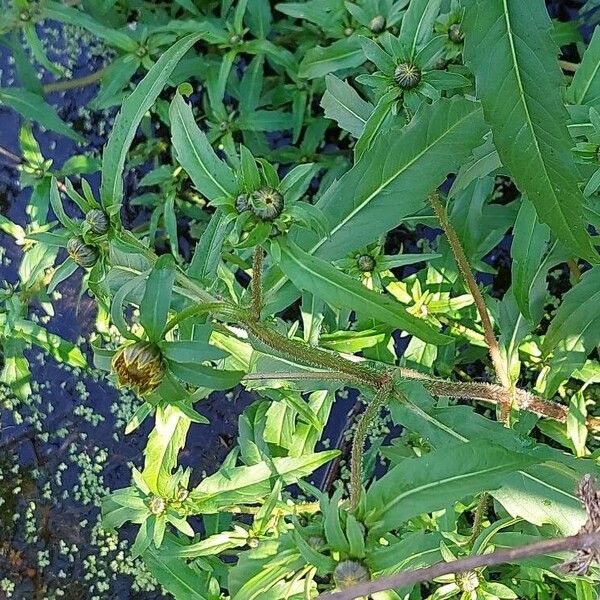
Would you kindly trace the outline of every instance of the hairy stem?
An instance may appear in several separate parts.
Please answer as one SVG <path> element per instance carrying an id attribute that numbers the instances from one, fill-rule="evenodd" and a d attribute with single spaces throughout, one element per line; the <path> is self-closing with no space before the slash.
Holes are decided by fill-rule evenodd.
<path id="1" fill-rule="evenodd" d="M 252 307 L 255 319 L 259 321 L 262 308 L 261 287 L 261 281 L 263 257 L 263 250 L 261 246 L 256 246 L 254 250 L 252 272 L 251 286 L 252 302 Z"/>
<path id="2" fill-rule="evenodd" d="M 87 86 L 100 80 L 106 71 L 107 67 L 105 67 L 94 72 L 82 77 L 58 81 L 47 84 L 43 86 L 44 93 L 63 91 Z"/>
<path id="3" fill-rule="evenodd" d="M 469 265 L 468 261 L 456 232 L 450 221 L 446 210 L 440 201 L 437 191 L 429 196 L 429 200 L 438 219 L 445 233 L 464 280 L 473 298 L 483 326 L 485 340 L 488 347 L 493 366 L 498 380 L 502 386 L 508 389 L 511 387 L 509 376 L 504 367 L 500 351 L 486 305 Z M 503 405 L 502 415 L 503 421 L 507 419 L 510 408 L 510 401 Z"/>
<path id="4" fill-rule="evenodd" d="M 353 440 L 351 454 L 350 500 L 350 510 L 353 511 L 358 507 L 362 490 L 362 468 L 364 445 L 368 426 L 379 413 L 391 390 L 391 379 L 388 384 L 383 386 L 378 390 L 362 415 L 358 423 Z"/>
<path id="5" fill-rule="evenodd" d="M 597 547 L 600 543 L 600 533 L 587 533 L 568 537 L 545 540 L 514 548 L 506 549 L 484 555 L 475 555 L 449 562 L 442 562 L 429 567 L 406 571 L 369 581 L 339 592 L 327 592 L 319 595 L 317 600 L 353 600 L 360 597 L 365 597 L 380 591 L 407 587 L 421 582 L 430 581 L 441 576 L 456 573 L 461 573 L 485 567 L 515 562 L 533 556 L 550 554 L 563 551 L 572 551 Z"/>
<path id="6" fill-rule="evenodd" d="M 472 545 L 482 531 L 482 523 L 487 514 L 489 504 L 490 496 L 488 492 L 483 492 L 480 496 L 474 515 L 474 519 L 471 536 L 469 542 Z"/>

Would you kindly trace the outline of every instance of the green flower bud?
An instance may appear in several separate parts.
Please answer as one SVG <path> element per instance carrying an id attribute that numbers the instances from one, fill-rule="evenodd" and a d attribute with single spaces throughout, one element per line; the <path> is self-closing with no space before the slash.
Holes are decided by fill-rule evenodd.
<path id="1" fill-rule="evenodd" d="M 354 29 L 350 27 L 346 27 L 343 32 L 346 37 L 347 37 L 351 36 L 354 32 Z"/>
<path id="2" fill-rule="evenodd" d="M 165 512 L 166 508 L 166 503 L 163 497 L 155 496 L 150 499 L 149 508 L 150 512 L 155 515 L 159 515 Z"/>
<path id="3" fill-rule="evenodd" d="M 310 547 L 317 550 L 322 549 L 326 544 L 326 543 L 323 537 L 318 535 L 313 535 L 308 538 L 307 542 Z"/>
<path id="4" fill-rule="evenodd" d="M 24 22 L 31 20 L 31 15 L 30 11 L 26 10 L 24 10 L 19 13 L 19 19 Z"/>
<path id="5" fill-rule="evenodd" d="M 463 35 L 461 27 L 459 23 L 454 23 L 449 27 L 448 32 L 448 38 L 453 42 L 457 44 L 461 44 L 464 40 L 464 35 Z"/>
<path id="6" fill-rule="evenodd" d="M 77 236 L 68 240 L 66 248 L 69 255 L 74 262 L 78 265 L 85 268 L 90 268 L 94 266 L 99 257 L 99 252 L 96 247 L 85 243 L 82 237 Z"/>
<path id="7" fill-rule="evenodd" d="M 346 560 L 338 563 L 334 571 L 333 576 L 335 583 L 340 590 L 346 589 L 367 581 L 370 579 L 370 573 L 363 563 L 355 560 Z"/>
<path id="8" fill-rule="evenodd" d="M 374 257 L 370 255 L 366 254 L 364 255 L 360 255 L 357 259 L 357 266 L 361 272 L 372 272 L 376 266 L 376 262 Z"/>
<path id="9" fill-rule="evenodd" d="M 113 356 L 112 367 L 117 376 L 120 386 L 133 388 L 141 396 L 149 393 L 156 389 L 161 383 L 165 373 L 165 368 L 160 351 L 156 345 L 148 342 L 140 341 L 124 346 Z"/>
<path id="10" fill-rule="evenodd" d="M 415 88 L 421 82 L 421 70 L 414 65 L 407 63 L 401 63 L 396 68 L 394 74 L 394 78 L 396 82 L 402 89 L 407 90 Z"/>
<path id="11" fill-rule="evenodd" d="M 251 200 L 251 210 L 259 219 L 268 221 L 274 219 L 280 215 L 283 209 L 283 197 L 278 191 L 272 188 L 262 188 L 259 190 L 252 193 Z"/>
<path id="12" fill-rule="evenodd" d="M 110 222 L 108 216 L 102 210 L 98 209 L 92 209 L 86 214 L 85 219 L 86 223 L 89 225 L 90 231 L 94 233 L 99 235 L 103 235 L 107 233 L 110 227 Z"/>
<path id="13" fill-rule="evenodd" d="M 371 32 L 378 33 L 382 32 L 385 28 L 385 18 L 381 15 L 377 15 L 370 21 L 368 26 Z"/>
<path id="14" fill-rule="evenodd" d="M 237 45 L 241 43 L 242 42 L 242 38 L 241 36 L 237 34 L 233 34 L 229 39 L 229 44 L 232 45 Z"/>
<path id="15" fill-rule="evenodd" d="M 135 52 L 136 56 L 140 58 L 142 58 L 146 56 L 148 52 L 147 48 L 145 46 L 139 45 L 141 46 L 138 46 Z"/>

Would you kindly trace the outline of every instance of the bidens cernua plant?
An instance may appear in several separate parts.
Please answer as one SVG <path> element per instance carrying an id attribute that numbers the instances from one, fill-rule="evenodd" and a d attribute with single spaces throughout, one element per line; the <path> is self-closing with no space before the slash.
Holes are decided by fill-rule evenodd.
<path id="1" fill-rule="evenodd" d="M 126 434 L 141 435 L 140 424 L 151 427 L 143 458 L 132 467 L 131 486 L 111 492 L 102 505 L 103 527 L 120 531 L 166 593 L 180 600 L 356 598 L 399 599 L 595 598 L 599 573 L 591 538 L 562 541 L 512 555 L 509 550 L 553 538 L 598 532 L 595 478 L 599 475 L 600 271 L 597 247 L 600 224 L 600 33 L 584 15 L 567 24 L 551 20 L 542 0 L 332 0 L 284 1 L 66 2 L 13 0 L 3 17 L 0 30 L 19 63 L 21 87 L 0 89 L 0 103 L 58 133 L 82 141 L 47 102 L 25 56 L 59 77 L 51 91 L 100 82 L 91 109 L 119 108 L 100 159 L 80 157 L 59 169 L 42 155 L 30 124 L 22 127 L 21 184 L 33 188 L 27 224 L 1 217 L 0 228 L 20 241 L 30 276 L 0 295 L 1 342 L 5 350 L 2 379 L 17 394 L 26 394 L 27 364 L 21 349 L 36 343 L 61 360 L 86 363 L 82 353 L 28 318 L 30 302 L 50 303 L 54 290 L 78 285 L 97 305 L 97 330 L 91 336 L 95 365 L 138 399 Z M 82 81 L 68 82 L 46 52 L 35 27 L 49 20 L 86 30 L 106 45 L 108 64 Z M 199 466 L 193 454 L 178 462 L 189 433 L 210 438 L 213 426 L 202 412 L 209 394 L 243 389 L 253 401 L 239 414 L 238 438 L 220 464 Z M 411 570 L 435 565 L 420 578 L 402 579 Z M 123 184 L 135 168 L 137 185 Z M 98 168 L 100 186 L 89 184 Z"/>

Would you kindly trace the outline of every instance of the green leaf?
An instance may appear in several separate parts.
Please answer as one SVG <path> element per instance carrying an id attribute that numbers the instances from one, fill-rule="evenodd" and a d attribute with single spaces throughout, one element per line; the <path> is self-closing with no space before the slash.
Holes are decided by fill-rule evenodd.
<path id="1" fill-rule="evenodd" d="M 547 226 L 539 222 L 534 206 L 525 198 L 522 203 L 513 230 L 513 240 L 511 246 L 511 256 L 513 260 L 511 268 L 512 282 L 512 288 L 518 306 L 521 312 L 529 321 L 533 321 L 532 306 L 536 300 L 536 295 L 532 292 L 540 271 L 540 267 L 546 254 L 551 231 Z M 546 290 L 544 284 L 540 292 L 544 297 Z"/>
<path id="2" fill-rule="evenodd" d="M 112 132 L 103 153 L 102 168 L 103 175 L 100 193 L 103 206 L 107 208 L 120 205 L 123 198 L 123 172 L 127 153 L 139 125 L 144 115 L 154 103 L 178 63 L 196 41 L 201 38 L 199 34 L 192 34 L 178 41 L 162 54 L 135 89 L 124 101 L 120 111 L 115 120 Z"/>
<path id="3" fill-rule="evenodd" d="M 317 46 L 308 50 L 300 64 L 299 71 L 299 77 L 310 79 L 324 76 L 331 73 L 344 69 L 352 68 L 360 66 L 365 60 L 364 55 L 360 41 L 356 35 L 351 37 L 335 41 L 329 46 L 325 47 Z"/>
<path id="4" fill-rule="evenodd" d="M 169 113 L 170 114 L 172 142 L 176 153 L 176 158 L 189 175 L 197 189 L 209 200 L 215 200 L 219 198 L 233 196 L 237 190 L 237 185 L 232 170 L 216 156 L 205 135 L 197 126 L 190 106 L 186 103 L 181 95 L 177 93 L 172 101 Z"/>
<path id="5" fill-rule="evenodd" d="M 337 269 L 325 261 L 309 255 L 287 238 L 278 242 L 282 253 L 279 266 L 299 290 L 311 292 L 333 306 L 351 309 L 365 316 L 370 316 L 399 330 L 405 331 L 431 343 L 438 344 L 450 343 L 451 339 L 435 330 L 431 325 L 407 312 L 404 306 L 389 297 L 370 290 L 357 280 Z"/>
<path id="6" fill-rule="evenodd" d="M 363 100 L 355 90 L 349 84 L 330 74 L 328 74 L 325 79 L 327 88 L 321 100 L 321 105 L 324 111 L 326 117 L 334 120 L 338 123 L 339 127 L 351 133 L 354 137 L 359 138 L 363 131 L 367 121 L 374 108 L 372 104 Z"/>
<path id="7" fill-rule="evenodd" d="M 78 347 L 57 335 L 49 332 L 45 328 L 25 319 L 16 319 L 13 325 L 13 331 L 19 334 L 21 338 L 28 342 L 36 345 L 47 351 L 50 355 L 58 361 L 68 364 L 74 367 L 87 368 L 87 362 L 81 351 Z"/>
<path id="8" fill-rule="evenodd" d="M 402 20 L 399 38 L 401 42 L 407 49 L 409 57 L 413 59 L 420 48 L 432 37 L 434 25 L 440 10 L 441 0 L 412 0 Z"/>
<path id="9" fill-rule="evenodd" d="M 159 345 L 163 354 L 167 359 L 182 363 L 187 363 L 200 362 L 210 360 L 218 360 L 226 357 L 227 353 L 220 349 L 204 341 L 196 340 L 191 340 L 187 341 L 171 341 L 159 343 Z"/>
<path id="10" fill-rule="evenodd" d="M 217 210 L 213 215 L 205 230 L 204 230 L 196 247 L 191 261 L 187 271 L 187 275 L 192 278 L 200 280 L 208 280 L 216 274 L 218 265 L 221 259 L 221 251 L 223 243 L 232 227 L 233 223 L 221 210 Z"/>
<path id="11" fill-rule="evenodd" d="M 250 466 L 231 467 L 223 468 L 216 473 L 204 479 L 195 490 L 191 492 L 190 496 L 198 505 L 198 509 L 203 513 L 217 512 L 220 507 L 233 505 L 241 503 L 254 503 L 270 494 L 272 483 L 280 476 L 286 485 L 294 484 L 299 478 L 304 477 L 339 454 L 337 449 L 305 455 L 297 458 L 287 457 L 276 457 L 269 463 L 263 462 Z"/>
<path id="12" fill-rule="evenodd" d="M 150 545 L 143 554 L 143 559 L 150 572 L 165 589 L 177 600 L 213 600 L 214 595 L 208 592 L 208 579 L 211 575 L 196 564 L 187 562 L 173 555 L 173 550 L 179 545 L 175 543 L 169 543 L 170 536 L 167 536 L 159 550 Z"/>
<path id="13" fill-rule="evenodd" d="M 316 205 L 333 226 L 328 237 L 320 240 L 311 247 L 311 251 L 324 258 L 341 258 L 351 251 L 375 240 L 382 234 L 400 224 L 404 218 L 420 209 L 428 195 L 446 179 L 448 173 L 455 171 L 486 131 L 479 105 L 461 98 L 443 99 L 431 105 L 424 105 L 408 125 L 399 131 L 393 130 L 379 135 L 372 148 L 342 177 L 327 189 Z"/>
<path id="14" fill-rule="evenodd" d="M 239 383 L 244 373 L 240 371 L 231 371 L 213 368 L 193 363 L 186 363 L 170 362 L 170 369 L 175 376 L 186 382 L 198 387 L 202 387 L 214 390 L 225 390 L 230 389 Z"/>
<path id="15" fill-rule="evenodd" d="M 150 341 L 160 341 L 165 327 L 170 306 L 172 291 L 176 273 L 174 261 L 172 255 L 162 255 L 156 262 L 148 277 L 143 297 L 140 306 L 140 321 Z"/>
<path id="16" fill-rule="evenodd" d="M 600 267 L 594 267 L 583 275 L 581 281 L 565 294 L 562 301 L 551 323 L 542 345 L 542 350 L 545 356 L 556 348 L 560 342 L 567 351 L 572 351 L 584 349 L 586 353 L 591 352 L 595 346 L 600 343 L 600 312 L 597 308 L 600 304 Z"/>
<path id="17" fill-rule="evenodd" d="M 46 103 L 42 97 L 30 91 L 20 88 L 0 88 L 0 104 L 4 104 L 9 107 L 18 112 L 27 119 L 37 122 L 46 128 L 65 136 L 78 142 L 85 142 L 85 139 L 68 125 L 60 119 L 56 111 L 50 104 Z"/>
<path id="18" fill-rule="evenodd" d="M 145 459 L 145 464 L 142 476 L 152 493 L 161 496 L 167 496 L 167 492 L 172 476 L 172 472 L 176 468 L 178 453 L 184 446 L 190 423 L 177 407 L 167 405 L 166 407 L 157 406 L 154 428 L 148 437 L 148 442 L 144 451 Z"/>
<path id="19" fill-rule="evenodd" d="M 592 38 L 573 77 L 573 79 L 567 91 L 567 97 L 569 101 L 575 104 L 584 104 L 598 108 L 600 101 L 600 29 L 595 27 Z"/>
<path id="20" fill-rule="evenodd" d="M 562 77 L 556 58 L 558 51 L 550 36 L 551 23 L 541 0 L 506 0 L 491 2 L 484 0 L 473 0 L 467 7 L 464 23 L 465 35 L 465 56 L 476 76 L 477 95 L 481 100 L 486 120 L 491 125 L 494 142 L 501 160 L 508 169 L 517 186 L 534 204 L 541 221 L 549 225 L 554 234 L 574 252 L 590 261 L 596 261 L 598 257 L 592 247 L 583 219 L 583 196 L 577 185 L 576 168 L 571 151 L 572 141 L 567 128 L 568 114 L 563 105 L 560 92 Z"/>
<path id="21" fill-rule="evenodd" d="M 499 488 L 506 475 L 537 462 L 531 456 L 514 452 L 485 440 L 481 440 L 443 448 L 419 458 L 406 459 L 390 470 L 370 487 L 367 493 L 367 505 L 374 508 L 366 515 L 365 522 L 368 526 L 376 526 L 379 531 L 392 531 L 414 516 L 447 507 L 461 499 L 483 491 Z"/>

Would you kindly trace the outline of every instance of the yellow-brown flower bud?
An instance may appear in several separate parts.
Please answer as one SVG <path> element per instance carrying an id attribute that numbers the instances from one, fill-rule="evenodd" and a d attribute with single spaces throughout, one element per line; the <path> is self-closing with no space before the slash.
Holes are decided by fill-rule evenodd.
<path id="1" fill-rule="evenodd" d="M 119 385 L 132 388 L 140 395 L 148 394 L 157 388 L 161 383 L 165 373 L 165 366 L 159 349 L 152 343 L 140 341 L 123 347 L 113 356 L 112 367 L 118 378 Z"/>

